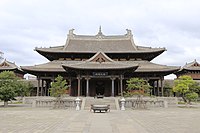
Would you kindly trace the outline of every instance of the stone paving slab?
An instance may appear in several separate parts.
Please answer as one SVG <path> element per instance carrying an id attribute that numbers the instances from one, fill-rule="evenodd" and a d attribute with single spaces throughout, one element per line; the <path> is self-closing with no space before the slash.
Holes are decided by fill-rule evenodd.
<path id="1" fill-rule="evenodd" d="M 56 110 L 40 108 L 20 107 L 10 107 L 6 108 L 0 107 L 0 133 L 49 133 L 200 133 L 200 108 L 172 108 L 164 109 L 162 108 L 146 110 L 128 110 L 124 111 L 116 110 L 112 110 L 108 113 L 93 113 L 88 110 L 74 111 L 76 110 Z"/>

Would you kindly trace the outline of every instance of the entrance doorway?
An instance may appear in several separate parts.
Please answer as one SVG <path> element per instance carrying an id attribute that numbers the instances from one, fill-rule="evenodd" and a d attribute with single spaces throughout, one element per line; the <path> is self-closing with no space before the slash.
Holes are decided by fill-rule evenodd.
<path id="1" fill-rule="evenodd" d="M 105 82 L 103 81 L 96 81 L 96 86 L 95 84 L 96 88 L 96 94 L 99 95 L 104 95 L 105 91 Z"/>

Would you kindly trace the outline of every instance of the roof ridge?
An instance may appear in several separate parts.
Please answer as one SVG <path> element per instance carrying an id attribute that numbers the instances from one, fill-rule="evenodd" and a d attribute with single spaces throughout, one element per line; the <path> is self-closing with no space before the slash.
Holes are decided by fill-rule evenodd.
<path id="1" fill-rule="evenodd" d="M 74 34 L 74 30 L 76 29 L 70 29 L 68 34 L 68 38 L 71 39 L 130 39 L 132 38 L 132 34 L 131 30 L 127 29 L 126 28 L 127 33 L 123 35 L 105 35 L 102 33 L 101 26 L 100 27 L 98 33 L 95 35 L 80 35 Z"/>
<path id="2" fill-rule="evenodd" d="M 95 36 L 89 35 L 76 35 L 72 38 L 69 39 L 74 40 L 83 40 L 81 39 L 86 40 L 91 40 L 89 39 L 96 40 L 113 40 L 111 39 L 116 40 L 122 40 L 122 39 L 126 40 L 130 40 L 130 37 L 128 37 L 124 35 L 108 35 L 110 36 L 104 35 L 93 35 Z"/>

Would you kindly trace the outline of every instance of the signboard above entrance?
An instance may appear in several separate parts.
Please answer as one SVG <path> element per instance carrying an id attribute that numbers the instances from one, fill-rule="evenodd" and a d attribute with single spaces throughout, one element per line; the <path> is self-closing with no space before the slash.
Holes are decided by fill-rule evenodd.
<path id="1" fill-rule="evenodd" d="M 93 72 L 93 76 L 108 76 L 108 72 Z"/>

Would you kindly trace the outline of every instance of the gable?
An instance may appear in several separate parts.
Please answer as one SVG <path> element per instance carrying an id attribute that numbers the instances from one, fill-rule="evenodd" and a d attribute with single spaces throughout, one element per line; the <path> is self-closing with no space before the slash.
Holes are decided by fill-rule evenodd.
<path id="1" fill-rule="evenodd" d="M 196 62 L 191 66 L 194 67 L 200 67 L 200 64 L 197 62 Z"/>
<path id="2" fill-rule="evenodd" d="M 112 62 L 114 61 L 105 54 L 106 53 L 101 52 L 97 52 L 97 53 L 87 61 L 92 62 L 96 62 L 100 63 L 105 62 Z"/>
<path id="3" fill-rule="evenodd" d="M 1 65 L 0 63 L 0 67 L 9 67 L 10 65 L 6 62 L 4 61 Z"/>

